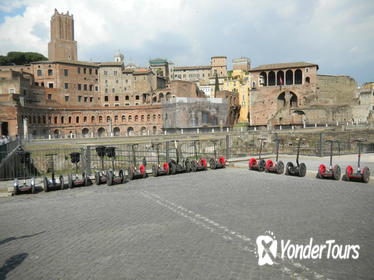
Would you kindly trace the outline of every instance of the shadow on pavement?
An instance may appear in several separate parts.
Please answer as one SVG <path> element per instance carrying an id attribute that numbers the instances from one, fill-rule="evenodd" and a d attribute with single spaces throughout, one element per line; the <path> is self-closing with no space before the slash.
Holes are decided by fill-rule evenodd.
<path id="1" fill-rule="evenodd" d="M 0 280 L 5 280 L 8 273 L 13 270 L 18 266 L 27 258 L 28 254 L 26 253 L 22 253 L 13 256 L 7 259 L 2 267 L 0 267 Z"/>
<path id="2" fill-rule="evenodd" d="M 10 242 L 14 240 L 22 239 L 32 237 L 43 233 L 46 231 L 43 231 L 41 232 L 29 235 L 19 236 L 21 237 L 11 237 L 1 240 L 0 241 L 0 246 L 6 243 Z"/>

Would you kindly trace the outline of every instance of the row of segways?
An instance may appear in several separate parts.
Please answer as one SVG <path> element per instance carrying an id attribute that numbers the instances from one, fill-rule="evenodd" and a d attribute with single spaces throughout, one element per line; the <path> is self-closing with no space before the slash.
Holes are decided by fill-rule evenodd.
<path id="1" fill-rule="evenodd" d="M 282 174 L 293 176 L 304 177 L 306 174 L 306 167 L 305 163 L 300 163 L 299 161 L 300 147 L 302 138 L 298 140 L 296 160 L 296 164 L 292 163 L 293 162 L 288 162 L 285 168 L 283 161 L 279 160 L 279 147 L 280 141 L 277 137 L 275 140 L 276 148 L 276 157 L 275 161 L 270 159 L 266 161 L 261 157 L 263 143 L 265 139 L 261 137 L 260 142 L 259 155 L 259 159 L 251 158 L 249 161 L 249 170 L 256 170 L 261 172 L 264 171 L 269 173 Z"/>
<path id="2" fill-rule="evenodd" d="M 361 167 L 361 156 L 362 144 L 367 140 L 361 139 L 357 139 L 352 142 L 356 142 L 358 147 L 358 156 L 357 167 L 356 172 L 351 165 L 347 166 L 346 171 L 342 179 L 345 181 L 352 181 L 359 182 L 368 183 L 370 179 L 370 172 L 369 168 L 365 166 L 362 170 Z M 341 180 L 341 168 L 338 164 L 333 165 L 332 161 L 333 155 L 333 144 L 339 142 L 335 140 L 326 140 L 327 143 L 330 143 L 330 159 L 329 166 L 322 164 L 319 167 L 316 177 L 320 179 L 328 179 Z"/>
<path id="3" fill-rule="evenodd" d="M 261 156 L 264 139 L 261 137 L 258 160 L 252 157 L 249 161 L 249 169 L 252 170 L 262 171 L 279 174 L 283 174 L 292 176 L 305 177 L 307 169 L 305 163 L 300 163 L 299 161 L 300 147 L 302 139 L 298 140 L 296 160 L 296 164 L 289 162 L 286 164 L 285 171 L 283 162 L 279 160 L 279 138 L 275 139 L 276 147 L 276 159 L 274 163 L 271 159 L 265 161 Z M 348 181 L 352 181 L 368 183 L 370 178 L 370 171 L 368 167 L 361 168 L 360 163 L 361 157 L 362 143 L 367 140 L 358 139 L 353 142 L 356 142 L 358 146 L 358 161 L 356 170 L 355 172 L 352 166 L 347 166 L 345 175 L 343 176 L 343 180 Z M 325 142 L 330 144 L 330 160 L 328 168 L 325 164 L 320 164 L 316 177 L 320 179 L 327 179 L 340 180 L 341 176 L 341 169 L 339 165 L 333 165 L 332 161 L 333 157 L 333 144 L 339 142 L 335 140 L 326 140 Z"/>
<path id="4" fill-rule="evenodd" d="M 168 159 L 161 165 L 160 160 L 160 156 L 159 147 L 162 143 L 153 143 L 152 146 L 156 152 L 157 158 L 157 163 L 152 166 L 152 173 L 154 177 L 165 175 L 172 175 L 182 173 L 195 172 L 200 171 L 204 171 L 208 169 L 208 162 L 206 158 L 200 157 L 198 156 L 197 147 L 200 143 L 198 140 L 194 140 L 192 143 L 194 150 L 194 157 L 192 160 L 188 158 L 183 157 L 181 149 L 182 145 L 177 142 L 179 141 L 174 141 L 174 146 L 176 158 Z M 217 158 L 216 144 L 216 140 L 213 141 L 214 157 L 210 158 L 209 163 L 211 169 L 217 169 L 226 167 L 226 159 L 222 156 Z"/>

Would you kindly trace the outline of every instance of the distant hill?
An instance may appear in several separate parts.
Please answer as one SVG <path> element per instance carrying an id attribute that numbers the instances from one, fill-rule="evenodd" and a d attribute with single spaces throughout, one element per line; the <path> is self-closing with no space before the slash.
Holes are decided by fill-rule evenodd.
<path id="1" fill-rule="evenodd" d="M 7 52 L 9 53 L 5 56 L 0 55 L 0 64 L 1 66 L 8 65 L 22 65 L 27 64 L 31 62 L 38 61 L 43 61 L 48 60 L 45 56 L 39 53 L 31 52 Z"/>

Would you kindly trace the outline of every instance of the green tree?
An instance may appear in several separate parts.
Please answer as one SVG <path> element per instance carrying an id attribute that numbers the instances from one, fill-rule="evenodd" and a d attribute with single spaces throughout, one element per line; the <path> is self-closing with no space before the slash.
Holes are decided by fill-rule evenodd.
<path id="1" fill-rule="evenodd" d="M 39 53 L 31 52 L 17 52 L 13 51 L 15 52 L 10 52 L 5 56 L 0 56 L 0 65 L 14 65 L 12 64 L 18 65 L 22 65 L 37 61 L 43 61 L 48 60 L 45 56 Z"/>

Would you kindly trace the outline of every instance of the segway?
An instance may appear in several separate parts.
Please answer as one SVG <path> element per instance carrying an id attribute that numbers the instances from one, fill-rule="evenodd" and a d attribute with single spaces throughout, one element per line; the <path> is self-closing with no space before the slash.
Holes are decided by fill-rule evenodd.
<path id="1" fill-rule="evenodd" d="M 177 143 L 177 139 L 173 142 L 175 143 L 176 159 L 177 160 L 171 159 L 169 160 L 169 164 L 170 174 L 175 175 L 173 174 L 183 173 L 187 173 L 191 171 L 191 164 L 189 159 L 187 158 L 183 158 L 182 155 L 181 149 L 181 145 Z"/>
<path id="2" fill-rule="evenodd" d="M 284 164 L 283 162 L 279 160 L 279 146 L 280 142 L 279 138 L 277 138 L 275 139 L 276 145 L 276 159 L 275 163 L 271 160 L 270 159 L 266 161 L 265 168 L 265 172 L 267 172 L 279 174 L 283 174 L 284 170 Z"/>
<path id="3" fill-rule="evenodd" d="M 107 183 L 108 172 L 105 172 L 104 169 L 104 158 L 106 154 L 106 147 L 104 146 L 97 146 L 96 148 L 96 152 L 101 162 L 101 170 L 95 172 L 95 184 L 98 185 Z"/>
<path id="4" fill-rule="evenodd" d="M 370 178 L 370 172 L 369 168 L 365 166 L 362 170 L 360 166 L 361 156 L 362 143 L 368 141 L 363 139 L 362 139 L 358 139 L 353 142 L 357 142 L 358 150 L 358 156 L 357 169 L 355 173 L 354 170 L 352 166 L 348 166 L 346 169 L 346 173 L 343 177 L 344 180 L 349 181 L 354 181 L 359 182 L 368 183 Z"/>
<path id="5" fill-rule="evenodd" d="M 83 177 L 79 178 L 78 173 L 78 164 L 80 161 L 80 155 L 82 155 L 78 152 L 72 152 L 74 153 L 70 153 L 70 158 L 72 163 L 75 164 L 75 174 L 68 174 L 68 186 L 69 188 L 87 186 L 92 185 L 92 182 L 88 175 L 84 172 L 83 171 L 82 176 Z"/>
<path id="6" fill-rule="evenodd" d="M 212 140 L 214 152 L 214 157 L 212 158 L 210 158 L 209 163 L 211 169 L 216 169 L 225 168 L 226 166 L 226 161 L 224 156 L 219 156 L 221 157 L 217 158 L 217 152 L 216 148 L 217 140 Z"/>
<path id="7" fill-rule="evenodd" d="M 195 144 L 199 143 L 199 144 L 201 143 L 197 140 L 194 140 L 193 143 L 194 149 L 194 153 L 195 159 L 194 159 L 190 162 L 191 164 L 191 171 L 194 172 L 199 171 L 203 171 L 207 170 L 207 160 L 204 158 L 198 158 L 197 149 L 197 145 Z"/>
<path id="8" fill-rule="evenodd" d="M 301 139 L 300 137 L 298 141 L 297 152 L 296 160 L 296 164 L 295 166 L 292 162 L 288 162 L 286 165 L 285 175 L 289 175 L 293 176 L 304 177 L 306 174 L 307 169 L 305 163 L 299 163 L 299 157 L 300 149 Z"/>
<path id="9" fill-rule="evenodd" d="M 154 177 L 165 175 L 168 175 L 169 173 L 169 166 L 168 162 L 164 162 L 162 166 L 160 164 L 159 145 L 160 147 L 161 143 L 152 143 L 152 149 L 153 147 L 156 151 L 157 157 L 157 164 L 153 164 L 152 167 L 152 173 Z"/>
<path id="10" fill-rule="evenodd" d="M 13 195 L 17 195 L 23 193 L 35 193 L 36 189 L 35 188 L 35 178 L 33 177 L 29 180 L 26 179 L 27 175 L 26 173 L 27 167 L 26 165 L 31 163 L 30 153 L 20 149 L 16 151 L 16 153 L 19 158 L 19 159 L 23 166 L 23 183 L 19 182 L 18 178 L 16 178 L 14 182 L 14 186 Z"/>
<path id="11" fill-rule="evenodd" d="M 106 182 L 108 186 L 110 186 L 116 184 L 120 184 L 125 182 L 125 176 L 123 168 L 118 171 L 118 175 L 116 175 L 115 170 L 114 162 L 116 154 L 115 151 L 115 147 L 106 147 L 105 152 L 107 156 L 111 159 L 112 165 L 112 169 L 107 171 L 107 180 Z"/>
<path id="12" fill-rule="evenodd" d="M 48 192 L 53 189 L 59 189 L 63 190 L 64 188 L 64 180 L 62 175 L 61 175 L 57 178 L 55 177 L 54 162 L 54 156 L 58 154 L 47 154 L 48 160 L 50 164 L 52 170 L 52 175 L 51 179 L 49 179 L 46 177 L 44 177 L 43 183 L 45 192 Z"/>
<path id="13" fill-rule="evenodd" d="M 330 143 L 330 159 L 329 168 L 328 168 L 323 164 L 320 165 L 319 168 L 318 172 L 316 176 L 317 178 L 322 179 L 329 179 L 340 180 L 341 176 L 341 169 L 339 165 L 336 165 L 332 166 L 333 150 L 333 143 L 337 142 L 339 141 L 333 140 L 327 140 L 324 142 Z"/>
<path id="14" fill-rule="evenodd" d="M 143 160 L 143 163 L 137 167 L 136 154 L 135 146 L 136 147 L 139 145 L 137 144 L 131 144 L 132 161 L 132 165 L 128 168 L 128 176 L 129 180 L 145 178 L 147 177 L 146 168 L 146 160 L 144 156 Z"/>
<path id="15" fill-rule="evenodd" d="M 257 161 L 256 158 L 251 158 L 249 161 L 249 170 L 256 170 L 261 172 L 265 170 L 265 166 L 266 164 L 265 160 L 261 158 L 262 149 L 263 145 L 264 138 L 260 138 L 259 141 L 260 139 L 259 159 Z"/>

